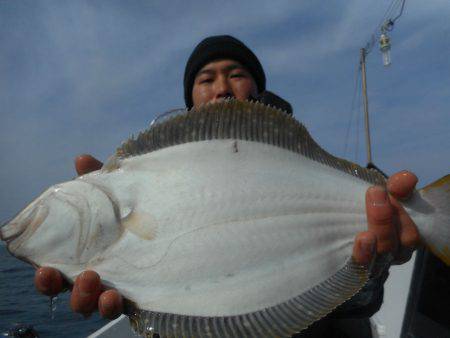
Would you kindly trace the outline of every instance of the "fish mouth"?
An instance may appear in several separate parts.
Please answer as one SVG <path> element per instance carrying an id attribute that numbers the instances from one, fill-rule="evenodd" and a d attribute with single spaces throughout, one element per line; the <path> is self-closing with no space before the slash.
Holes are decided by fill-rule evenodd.
<path id="1" fill-rule="evenodd" d="M 0 231 L 0 239 L 8 244 L 22 235 L 28 229 L 34 232 L 40 224 L 44 221 L 45 217 L 42 212 L 43 210 L 45 215 L 47 214 L 46 208 L 41 205 L 31 205 L 26 208 L 11 220 L 6 222 L 1 226 Z"/>
<path id="2" fill-rule="evenodd" d="M 34 210 L 25 219 L 19 220 L 18 219 L 22 215 L 20 214 L 11 220 L 4 223 L 0 230 L 0 239 L 8 243 L 15 239 L 24 233 L 26 229 L 32 220 L 32 216 L 37 212 Z"/>
<path id="3" fill-rule="evenodd" d="M 14 233 L 8 228 L 11 227 L 11 224 L 7 222 L 3 224 L 2 225 L 0 231 L 0 240 L 4 241 L 9 244 L 9 242 L 10 242 L 20 236 L 25 230 L 25 227 L 24 229 L 20 229 L 18 232 Z"/>
<path id="4" fill-rule="evenodd" d="M 9 220 L 2 222 L 2 224 L 0 226 L 0 240 L 4 241 L 8 241 L 11 237 L 12 236 L 8 237 L 8 231 L 7 226 L 11 223 L 12 219 L 9 219 Z M 19 233 L 18 235 L 14 237 L 16 237 L 20 235 Z"/>

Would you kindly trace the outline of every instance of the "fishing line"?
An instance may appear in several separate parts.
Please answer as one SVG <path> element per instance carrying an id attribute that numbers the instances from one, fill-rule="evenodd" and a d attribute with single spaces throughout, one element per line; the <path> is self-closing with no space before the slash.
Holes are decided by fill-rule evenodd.
<path id="1" fill-rule="evenodd" d="M 404 8 L 406 0 L 403 0 L 402 3 L 400 11 L 398 15 L 393 19 L 391 21 L 394 23 L 403 13 Z"/>
<path id="2" fill-rule="evenodd" d="M 403 1 L 401 0 L 393 0 L 383 16 L 381 20 L 377 26 L 376 27 L 374 31 L 374 33 L 378 30 L 385 21 L 388 16 L 390 16 L 394 9 L 394 5 L 400 1 Z"/>

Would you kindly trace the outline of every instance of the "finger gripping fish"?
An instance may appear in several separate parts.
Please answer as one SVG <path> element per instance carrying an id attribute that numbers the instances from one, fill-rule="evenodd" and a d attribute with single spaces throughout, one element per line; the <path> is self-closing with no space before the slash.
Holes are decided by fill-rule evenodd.
<path id="1" fill-rule="evenodd" d="M 100 274 L 103 285 L 116 288 L 129 302 L 128 313 L 138 333 L 180 337 L 288 337 L 323 317 L 360 290 L 370 276 L 366 267 L 356 265 L 350 258 L 355 234 L 366 229 L 365 192 L 370 185 L 386 183 L 380 174 L 329 154 L 318 146 L 302 124 L 281 111 L 258 103 L 231 100 L 200 107 L 156 125 L 124 143 L 100 170 L 51 187 L 2 228 L 0 234 L 12 254 L 37 266 L 50 266 L 59 270 L 72 282 L 80 272 L 90 268 Z M 450 264 L 450 175 L 419 191 L 404 206 L 414 220 L 424 241 L 445 263 Z"/>

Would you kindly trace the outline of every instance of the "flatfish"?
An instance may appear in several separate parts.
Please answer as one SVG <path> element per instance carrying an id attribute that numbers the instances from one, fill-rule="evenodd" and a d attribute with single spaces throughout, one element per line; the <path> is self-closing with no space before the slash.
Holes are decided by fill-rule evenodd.
<path id="1" fill-rule="evenodd" d="M 50 187 L 1 229 L 0 235 L 13 255 L 36 266 L 49 266 L 58 269 L 70 283 L 84 270 L 91 269 L 99 273 L 105 286 L 116 288 L 127 300 L 127 312 L 139 334 L 184 337 L 286 337 L 301 331 L 330 312 L 360 290 L 368 280 L 370 272 L 367 267 L 355 264 L 351 258 L 354 235 L 366 229 L 365 192 L 371 184 L 385 184 L 384 176 L 329 154 L 316 143 L 303 125 L 280 110 L 254 102 L 228 100 L 203 106 L 159 123 L 122 144 L 101 170 Z M 425 242 L 441 259 L 450 265 L 450 175 L 415 193 L 404 206 L 415 221 Z"/>

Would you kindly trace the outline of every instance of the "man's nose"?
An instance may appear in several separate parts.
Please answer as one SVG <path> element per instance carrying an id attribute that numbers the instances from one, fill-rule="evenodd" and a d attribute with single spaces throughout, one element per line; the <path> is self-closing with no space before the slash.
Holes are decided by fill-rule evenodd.
<path id="1" fill-rule="evenodd" d="M 229 83 L 227 78 L 223 77 L 221 77 L 217 79 L 215 87 L 215 99 L 219 99 L 233 96 L 232 89 Z"/>

